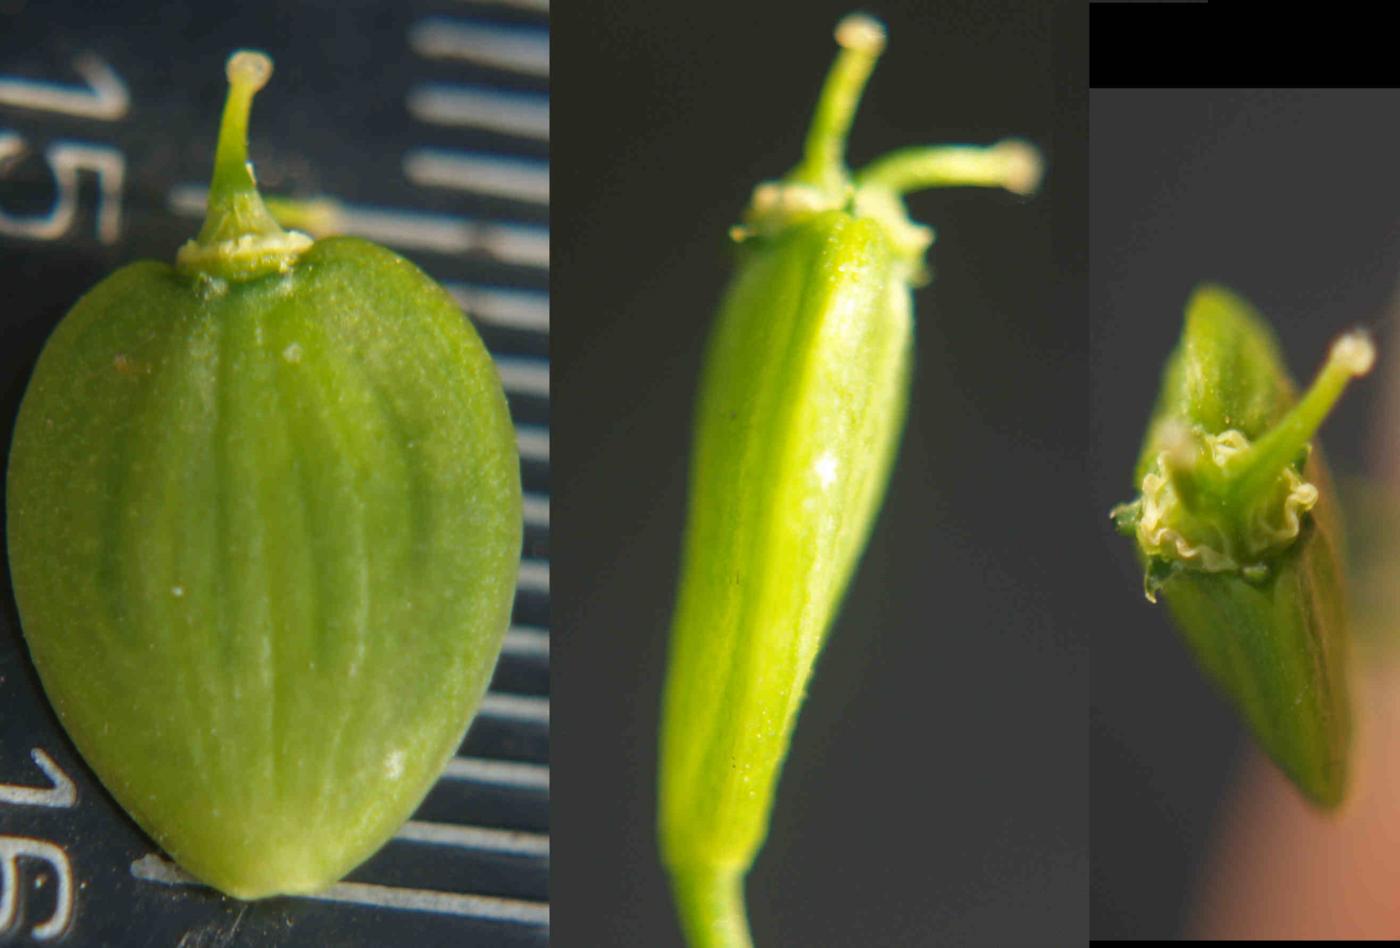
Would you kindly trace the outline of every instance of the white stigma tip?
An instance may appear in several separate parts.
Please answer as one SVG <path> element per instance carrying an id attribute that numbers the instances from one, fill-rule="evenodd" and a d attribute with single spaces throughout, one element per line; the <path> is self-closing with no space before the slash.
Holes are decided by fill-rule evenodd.
<path id="1" fill-rule="evenodd" d="M 226 74 L 229 82 L 234 85 L 242 83 L 250 87 L 254 92 L 260 89 L 268 82 L 273 70 L 272 61 L 265 53 L 249 50 L 239 50 L 232 54 L 227 61 Z"/>
<path id="2" fill-rule="evenodd" d="M 1340 337 L 1333 345 L 1330 356 L 1331 360 L 1342 366 L 1354 376 L 1360 376 L 1368 373 L 1374 364 L 1376 356 L 1375 346 L 1369 335 L 1363 330 L 1355 330 Z"/>
<path id="3" fill-rule="evenodd" d="M 836 42 L 842 47 L 874 55 L 880 53 L 884 48 L 886 37 L 883 25 L 877 20 L 865 14 L 851 14 L 842 19 L 838 24 L 835 33 Z"/>
<path id="4" fill-rule="evenodd" d="M 995 147 L 1005 165 L 1004 186 L 1015 194 L 1028 195 L 1036 191 L 1040 182 L 1043 170 L 1039 151 L 1033 146 L 1023 141 L 1013 139 L 1000 142 Z"/>

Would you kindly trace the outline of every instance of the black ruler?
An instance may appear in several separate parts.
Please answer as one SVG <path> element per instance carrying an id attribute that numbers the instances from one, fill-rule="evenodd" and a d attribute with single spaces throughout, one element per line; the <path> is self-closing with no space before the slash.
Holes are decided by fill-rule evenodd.
<path id="1" fill-rule="evenodd" d="M 458 297 L 498 362 L 517 428 L 526 496 L 526 543 L 512 627 L 489 695 L 458 754 L 417 813 L 380 853 L 322 896 L 241 903 L 195 883 L 166 858 L 110 798 L 77 755 L 46 702 L 24 646 L 5 565 L 0 593 L 0 943 L 104 945 L 542 945 L 548 943 L 549 769 L 548 0 L 374 4 L 250 2 L 226 9 L 46 0 L 0 3 L 0 375 L 0 439 L 7 451 L 20 398 L 45 338 L 79 295 L 113 269 L 140 258 L 172 259 L 178 245 L 198 229 L 225 86 L 223 60 L 236 47 L 262 48 L 274 58 L 277 72 L 254 106 L 250 149 L 265 194 L 333 200 L 338 231 L 368 237 L 414 260 Z"/>

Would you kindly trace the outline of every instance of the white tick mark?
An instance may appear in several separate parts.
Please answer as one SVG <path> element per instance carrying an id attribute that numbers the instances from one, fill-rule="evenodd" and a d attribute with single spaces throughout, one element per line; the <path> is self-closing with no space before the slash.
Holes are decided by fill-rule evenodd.
<path id="1" fill-rule="evenodd" d="M 813 469 L 823 489 L 828 489 L 836 482 L 838 463 L 836 457 L 830 452 L 826 452 L 817 459 Z"/>
<path id="2" fill-rule="evenodd" d="M 184 596 L 185 591 L 183 587 L 184 586 L 176 585 L 171 587 L 171 593 L 173 597 L 180 598 Z"/>
<path id="3" fill-rule="evenodd" d="M 302 349 L 299 344 L 294 342 L 290 344 L 283 350 L 282 355 L 285 361 L 292 363 L 300 363 L 302 356 Z"/>
<path id="4" fill-rule="evenodd" d="M 401 750 L 396 750 L 387 755 L 385 762 L 385 769 L 387 776 L 391 779 L 397 779 L 402 776 L 404 768 L 404 752 Z"/>

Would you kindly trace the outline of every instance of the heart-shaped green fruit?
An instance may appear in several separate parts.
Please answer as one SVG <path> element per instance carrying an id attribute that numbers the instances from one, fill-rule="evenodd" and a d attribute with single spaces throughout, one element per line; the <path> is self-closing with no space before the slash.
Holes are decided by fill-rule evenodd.
<path id="1" fill-rule="evenodd" d="M 334 882 L 380 847 L 417 806 L 458 744 L 487 687 L 509 619 L 522 537 L 519 465 L 506 403 L 491 357 L 448 294 L 409 262 L 371 243 L 342 237 L 318 241 L 282 231 L 264 209 L 244 157 L 250 99 L 271 73 L 266 56 L 240 52 L 229 60 L 230 87 L 205 228 L 171 266 L 147 261 L 124 267 L 91 290 L 56 328 L 37 365 L 18 418 L 8 473 L 8 540 L 14 586 L 27 642 L 48 696 L 80 751 L 121 805 L 193 875 L 241 899 L 313 891 Z"/>

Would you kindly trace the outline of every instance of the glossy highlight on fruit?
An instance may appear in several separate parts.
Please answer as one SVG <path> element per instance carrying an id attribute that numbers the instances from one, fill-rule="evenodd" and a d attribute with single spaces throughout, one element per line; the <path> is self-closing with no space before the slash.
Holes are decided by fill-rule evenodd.
<path id="1" fill-rule="evenodd" d="M 185 870 L 227 893 L 244 899 L 321 890 L 375 852 L 414 810 L 460 742 L 490 680 L 509 619 L 522 539 L 520 472 L 512 425 L 495 365 L 448 293 L 405 259 L 362 239 L 312 239 L 282 230 L 266 212 L 246 161 L 246 126 L 252 96 L 271 75 L 268 57 L 243 50 L 228 60 L 229 87 L 204 228 L 171 265 L 146 260 L 119 269 L 82 297 L 49 338 L 24 396 L 10 454 L 7 487 L 9 560 L 26 641 L 48 697 L 82 755 L 120 804 Z"/>
<path id="2" fill-rule="evenodd" d="M 838 55 L 819 100 L 803 158 L 789 176 L 757 187 L 743 225 L 734 229 L 739 266 L 720 307 L 706 353 L 697 411 L 682 573 L 672 632 L 660 743 L 659 838 L 685 937 L 692 946 L 750 945 L 742 891 L 744 877 L 766 835 L 775 787 L 814 664 L 884 496 L 908 401 L 913 331 L 911 287 L 924 279 L 923 258 L 934 234 L 907 218 L 902 195 L 927 187 L 977 185 L 1030 193 L 1040 180 L 1039 154 L 1025 142 L 908 148 L 893 153 L 852 174 L 844 164 L 844 145 L 863 87 L 885 43 L 883 25 L 857 14 L 837 25 Z"/>
<path id="3" fill-rule="evenodd" d="M 1312 386 L 1299 398 L 1270 327 L 1246 301 L 1219 286 L 1200 287 L 1189 300 L 1181 341 L 1169 359 L 1135 473 L 1140 496 L 1112 511 L 1119 532 L 1133 538 L 1144 567 L 1146 598 L 1155 602 L 1160 594 L 1199 663 L 1235 703 L 1262 746 L 1313 804 L 1332 808 L 1342 801 L 1349 771 L 1351 719 L 1347 669 L 1348 636 L 1339 505 L 1320 450 L 1310 442 L 1352 378 L 1368 372 L 1376 357 L 1371 339 L 1359 331 L 1339 336 Z"/>

